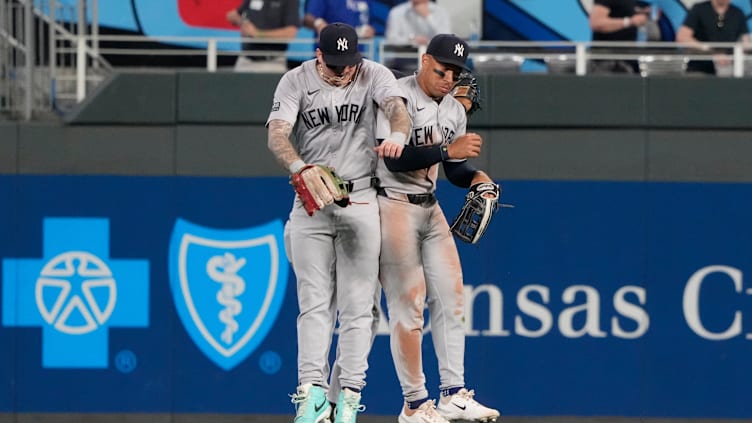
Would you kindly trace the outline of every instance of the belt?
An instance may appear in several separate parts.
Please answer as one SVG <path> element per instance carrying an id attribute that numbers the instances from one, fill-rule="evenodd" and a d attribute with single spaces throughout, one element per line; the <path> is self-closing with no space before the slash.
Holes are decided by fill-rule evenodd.
<path id="1" fill-rule="evenodd" d="M 395 192 L 378 186 L 377 190 L 377 194 L 384 197 L 417 205 L 426 206 L 430 206 L 436 203 L 436 199 L 434 193 L 412 194 L 407 194 Z"/>
<path id="2" fill-rule="evenodd" d="M 361 178 L 347 181 L 345 181 L 345 186 L 350 193 L 377 186 L 379 181 L 377 177 L 371 176 Z"/>

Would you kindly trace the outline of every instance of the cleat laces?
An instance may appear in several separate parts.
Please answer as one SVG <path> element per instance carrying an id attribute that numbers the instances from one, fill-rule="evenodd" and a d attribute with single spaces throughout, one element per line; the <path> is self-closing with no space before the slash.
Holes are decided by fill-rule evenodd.
<path id="1" fill-rule="evenodd" d="M 419 408 L 428 419 L 432 423 L 446 423 L 447 421 L 437 412 L 435 402 L 434 400 L 428 400 L 423 404 Z"/>
<path id="2" fill-rule="evenodd" d="M 344 399 L 344 405 L 342 408 L 342 421 L 347 422 L 356 422 L 356 413 L 365 411 L 365 405 L 359 404 L 359 397 L 345 396 Z"/>

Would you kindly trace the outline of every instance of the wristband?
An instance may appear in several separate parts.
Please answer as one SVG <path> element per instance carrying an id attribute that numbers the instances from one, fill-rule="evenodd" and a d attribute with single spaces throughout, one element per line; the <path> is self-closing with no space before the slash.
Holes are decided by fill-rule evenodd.
<path id="1" fill-rule="evenodd" d="M 448 145 L 441 145 L 440 150 L 442 161 L 446 160 L 449 158 L 448 149 Z"/>
<path id="2" fill-rule="evenodd" d="M 623 20 L 623 24 L 624 28 L 627 28 L 631 26 L 631 19 L 628 17 L 624 17 Z"/>
<path id="3" fill-rule="evenodd" d="M 289 169 L 289 170 L 291 174 L 295 174 L 306 165 L 304 161 L 300 159 L 297 160 L 290 164 Z"/>
<path id="4" fill-rule="evenodd" d="M 405 134 L 400 132 L 392 132 L 388 138 L 388 140 L 390 140 L 397 144 L 401 145 L 405 145 L 405 142 L 407 138 Z"/>

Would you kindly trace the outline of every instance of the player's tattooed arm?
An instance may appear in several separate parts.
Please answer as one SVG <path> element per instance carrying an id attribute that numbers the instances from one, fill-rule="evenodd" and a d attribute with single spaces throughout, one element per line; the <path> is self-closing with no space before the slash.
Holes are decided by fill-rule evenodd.
<path id="1" fill-rule="evenodd" d="M 268 147 L 278 162 L 286 169 L 293 173 L 297 172 L 304 164 L 297 152 L 295 150 L 289 138 L 292 131 L 292 124 L 286 121 L 278 119 L 272 119 L 268 125 Z"/>
<path id="2" fill-rule="evenodd" d="M 389 121 L 391 133 L 389 137 L 375 149 L 379 157 L 396 158 L 400 157 L 405 144 L 407 140 L 407 135 L 409 131 L 410 121 L 404 101 L 403 97 L 394 96 L 385 98 L 380 105 Z"/>
<path id="3" fill-rule="evenodd" d="M 392 133 L 398 132 L 406 136 L 409 131 L 410 125 L 410 119 L 406 108 L 405 101 L 402 97 L 393 96 L 391 97 L 387 97 L 380 106 L 383 108 L 385 114 L 389 120 Z"/>

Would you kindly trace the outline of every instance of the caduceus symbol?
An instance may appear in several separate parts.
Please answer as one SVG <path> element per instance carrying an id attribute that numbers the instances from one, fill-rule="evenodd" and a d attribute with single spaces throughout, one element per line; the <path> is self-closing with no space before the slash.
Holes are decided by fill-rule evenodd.
<path id="1" fill-rule="evenodd" d="M 227 344 L 231 344 L 235 333 L 237 332 L 239 326 L 234 317 L 238 315 L 242 309 L 242 304 L 236 299 L 245 291 L 245 282 L 237 273 L 246 263 L 245 258 L 238 259 L 232 254 L 227 252 L 222 256 L 214 256 L 207 261 L 206 269 L 210 278 L 222 285 L 216 296 L 217 301 L 225 308 L 219 313 L 219 320 L 225 324 L 225 328 L 221 335 L 221 339 Z"/>

